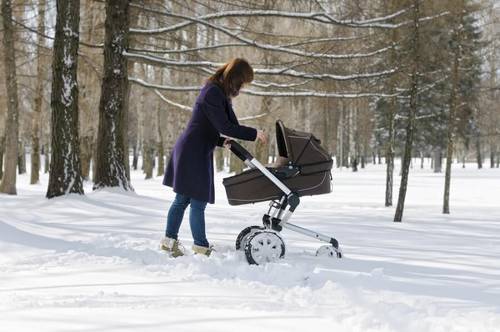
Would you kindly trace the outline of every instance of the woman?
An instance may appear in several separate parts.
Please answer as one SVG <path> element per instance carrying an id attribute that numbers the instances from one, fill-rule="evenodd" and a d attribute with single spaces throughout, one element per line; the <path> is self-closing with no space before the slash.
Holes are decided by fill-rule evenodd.
<path id="1" fill-rule="evenodd" d="M 243 85 L 253 80 L 253 69 L 245 59 L 235 58 L 220 68 L 210 77 L 198 96 L 190 119 L 186 128 L 176 142 L 169 162 L 166 169 L 163 184 L 172 187 L 176 195 L 168 213 L 165 237 L 161 242 L 161 248 L 169 252 L 175 257 L 183 255 L 178 239 L 178 233 L 186 207 L 190 204 L 190 214 L 189 219 L 192 235 L 194 240 L 193 251 L 200 254 L 210 255 L 212 248 L 206 238 L 204 211 L 207 203 L 214 203 L 213 151 L 216 146 L 222 147 L 228 139 L 220 135 L 250 141 L 260 140 L 263 144 L 267 142 L 267 138 L 262 130 L 240 125 L 233 111 L 231 99 L 237 96 Z"/>

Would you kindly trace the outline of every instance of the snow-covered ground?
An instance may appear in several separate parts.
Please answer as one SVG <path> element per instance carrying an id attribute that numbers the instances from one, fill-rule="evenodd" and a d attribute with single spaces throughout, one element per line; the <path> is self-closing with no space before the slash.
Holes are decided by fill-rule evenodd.
<path id="1" fill-rule="evenodd" d="M 477 169 L 471 164 L 465 169 L 455 165 L 451 196 L 451 215 L 441 215 L 443 175 L 415 168 L 411 174 L 403 223 L 393 223 L 394 208 L 383 208 L 385 170 L 383 165 L 371 165 L 357 173 L 334 170 L 334 192 L 328 195 L 303 198 L 291 222 L 336 237 L 340 242 L 345 256 L 342 260 L 314 257 L 319 242 L 285 230 L 283 236 L 287 245 L 287 256 L 279 263 L 249 267 L 241 252 L 234 251 L 234 239 L 243 227 L 259 223 L 267 204 L 232 207 L 227 204 L 221 180 L 225 174 L 217 174 L 217 200 L 215 205 L 209 205 L 206 212 L 208 237 L 218 250 L 209 258 L 192 255 L 173 259 L 158 250 L 158 242 L 163 233 L 167 210 L 173 197 L 171 190 L 161 185 L 161 177 L 146 181 L 138 171 L 133 173 L 134 194 L 112 191 L 91 192 L 90 184 L 86 185 L 86 195 L 46 200 L 44 196 L 48 179 L 43 175 L 41 185 L 30 186 L 28 175 L 18 178 L 18 196 L 0 195 L 0 331 L 7 331 L 270 331 L 481 331 L 500 331 L 500 169 Z M 189 227 L 186 219 L 179 236 L 187 248 L 192 244 Z"/>

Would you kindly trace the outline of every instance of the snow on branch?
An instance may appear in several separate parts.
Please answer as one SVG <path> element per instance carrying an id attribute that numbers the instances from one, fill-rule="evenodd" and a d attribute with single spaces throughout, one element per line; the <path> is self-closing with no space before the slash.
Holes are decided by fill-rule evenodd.
<path id="1" fill-rule="evenodd" d="M 192 108 L 189 107 L 178 103 L 171 100 L 164 96 L 158 89 L 154 89 L 154 93 L 162 100 L 168 104 L 176 107 L 184 111 L 192 112 Z M 264 116 L 268 115 L 268 113 L 262 113 L 257 115 L 238 118 L 239 121 L 246 121 L 260 118 Z"/>
<path id="2" fill-rule="evenodd" d="M 395 18 L 408 12 L 411 7 L 406 8 L 382 17 L 377 17 L 365 20 L 346 20 L 338 19 L 326 12 L 294 12 L 274 10 L 245 10 L 223 11 L 192 17 L 166 11 L 161 11 L 149 8 L 136 4 L 130 5 L 141 10 L 170 17 L 185 19 L 186 21 L 182 22 L 166 27 L 154 29 L 131 29 L 132 32 L 143 34 L 158 34 L 180 30 L 196 22 L 227 18 L 244 17 L 276 17 L 306 20 L 331 25 L 337 25 L 346 27 L 361 28 L 393 28 L 398 26 L 394 24 L 384 22 Z"/>
<path id="3" fill-rule="evenodd" d="M 257 91 L 249 89 L 242 89 L 241 92 L 248 95 L 259 96 L 284 97 L 309 97 L 332 98 L 345 98 L 349 99 L 370 97 L 387 98 L 397 97 L 399 93 L 390 94 L 366 92 L 341 93 L 337 93 L 313 91 L 290 91 L 286 92 L 268 91 Z M 162 85 L 146 82 L 140 79 L 132 77 L 129 77 L 129 81 L 133 83 L 138 84 L 144 87 L 160 90 L 184 92 L 191 91 L 199 92 L 202 87 L 200 86 L 178 86 Z"/>
<path id="4" fill-rule="evenodd" d="M 395 45 L 390 45 L 377 50 L 365 53 L 339 54 L 331 54 L 308 52 L 297 49 L 287 47 L 277 46 L 269 44 L 260 43 L 252 39 L 245 38 L 238 33 L 235 33 L 224 27 L 198 18 L 175 14 L 168 14 L 176 17 L 188 19 L 200 24 L 205 25 L 221 32 L 237 40 L 257 48 L 276 52 L 280 52 L 305 57 L 328 59 L 343 59 L 366 58 L 378 55 L 392 49 Z M 133 29 L 129 29 L 132 34 L 151 34 L 150 31 L 161 31 L 160 33 L 167 32 L 161 29 L 163 28 L 153 30 Z M 264 13 L 269 11 L 259 11 Z"/>
<path id="5" fill-rule="evenodd" d="M 135 52 L 149 53 L 164 54 L 180 54 L 203 51 L 212 50 L 220 48 L 237 47 L 256 47 L 252 42 L 252 44 L 244 42 L 235 42 L 233 43 L 226 43 L 214 45 L 203 46 L 190 48 L 174 49 L 169 49 L 159 48 L 151 49 L 131 48 L 128 50 Z M 276 47 L 287 48 L 287 47 L 309 45 L 311 44 L 322 43 L 337 41 L 350 41 L 368 38 L 368 36 L 356 36 L 352 37 L 336 37 L 318 38 L 308 39 L 303 41 L 299 41 L 280 45 L 276 45 Z"/>
<path id="6" fill-rule="evenodd" d="M 43 33 L 41 33 L 35 29 L 32 28 L 12 18 L 12 22 L 18 25 L 24 29 L 28 31 L 46 39 L 53 40 L 56 38 Z M 84 42 L 80 40 L 79 41 L 79 45 L 82 45 L 91 48 L 103 48 L 105 44 L 93 44 Z"/>
<path id="7" fill-rule="evenodd" d="M 129 77 L 128 79 L 130 83 L 135 83 L 144 87 L 148 88 L 152 88 L 161 90 L 174 91 L 181 92 L 200 91 L 201 87 L 199 86 L 177 86 L 159 85 L 151 83 L 146 82 L 141 79 L 133 77 Z"/>
<path id="8" fill-rule="evenodd" d="M 167 98 L 162 94 L 160 92 L 158 89 L 154 89 L 154 93 L 158 96 L 160 97 L 160 99 L 167 103 L 180 109 L 184 111 L 188 111 L 191 112 L 192 110 L 190 107 L 177 103 Z"/>
<path id="9" fill-rule="evenodd" d="M 244 47 L 253 46 L 245 43 L 224 43 L 226 44 L 211 45 L 192 48 L 174 49 L 148 49 L 130 48 L 129 50 L 133 52 L 153 53 L 162 54 L 179 54 L 211 50 L 219 48 L 234 47 Z"/>
<path id="10" fill-rule="evenodd" d="M 308 84 L 312 80 L 307 80 L 295 83 L 286 84 L 282 84 L 273 82 L 267 82 L 259 81 L 253 80 L 255 81 L 252 81 L 251 85 L 256 86 L 260 88 L 269 88 L 273 87 L 280 88 L 291 88 Z"/>
<path id="11" fill-rule="evenodd" d="M 269 75 L 277 75 L 308 79 L 323 80 L 327 79 L 341 81 L 376 78 L 390 75 L 396 72 L 398 68 L 390 69 L 378 72 L 353 74 L 349 75 L 321 74 L 316 74 L 297 71 L 290 68 L 254 68 L 254 72 L 258 74 Z M 151 55 L 147 55 L 130 52 L 123 52 L 130 60 L 146 63 L 157 66 L 168 66 L 191 67 L 207 67 L 216 69 L 224 64 L 220 63 L 208 61 L 177 61 Z"/>

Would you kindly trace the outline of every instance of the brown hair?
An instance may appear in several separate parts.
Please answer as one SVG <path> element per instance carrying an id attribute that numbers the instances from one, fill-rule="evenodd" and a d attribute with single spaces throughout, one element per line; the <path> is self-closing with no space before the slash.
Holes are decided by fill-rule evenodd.
<path id="1" fill-rule="evenodd" d="M 223 89 L 227 97 L 235 96 L 238 94 L 240 89 L 244 83 L 250 83 L 253 79 L 254 76 L 253 69 L 246 59 L 240 58 L 235 58 L 230 61 L 219 68 L 217 70 L 212 76 L 208 78 L 208 81 L 219 85 Z"/>

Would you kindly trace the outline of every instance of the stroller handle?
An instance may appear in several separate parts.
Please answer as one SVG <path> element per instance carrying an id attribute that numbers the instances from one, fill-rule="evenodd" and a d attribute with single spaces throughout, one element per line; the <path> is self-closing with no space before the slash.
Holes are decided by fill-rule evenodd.
<path id="1" fill-rule="evenodd" d="M 229 140 L 228 143 L 230 147 L 231 152 L 235 154 L 237 157 L 243 161 L 253 159 L 253 157 L 245 148 L 235 141 L 233 140 Z"/>

